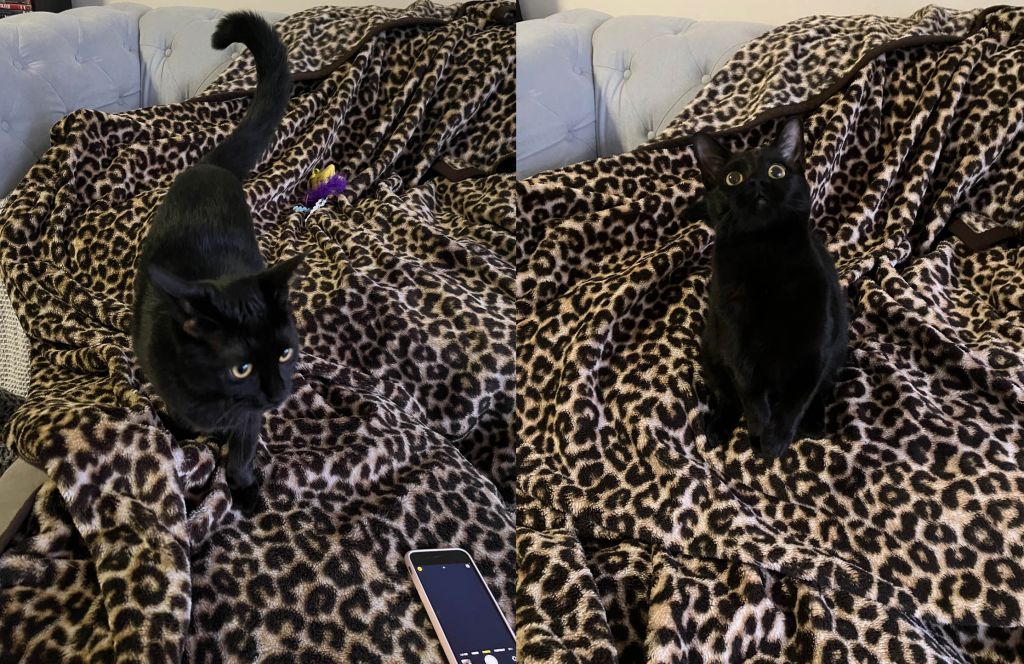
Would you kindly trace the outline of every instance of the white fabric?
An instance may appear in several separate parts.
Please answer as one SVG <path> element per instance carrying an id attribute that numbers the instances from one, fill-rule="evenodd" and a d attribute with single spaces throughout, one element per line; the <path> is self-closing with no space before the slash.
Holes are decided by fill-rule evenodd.
<path id="1" fill-rule="evenodd" d="M 0 280 L 0 388 L 22 397 L 27 396 L 29 385 L 29 344 L 10 302 L 6 286 Z M 0 199 L 0 211 L 3 210 L 5 199 Z"/>

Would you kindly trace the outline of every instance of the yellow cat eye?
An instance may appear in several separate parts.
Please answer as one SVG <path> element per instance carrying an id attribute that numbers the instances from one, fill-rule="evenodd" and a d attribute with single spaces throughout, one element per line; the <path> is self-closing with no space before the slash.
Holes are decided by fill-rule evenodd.
<path id="1" fill-rule="evenodd" d="M 739 184 L 743 181 L 743 176 L 740 172 L 736 171 L 731 171 L 726 174 L 725 179 L 725 183 L 729 186 L 735 186 Z"/>
<path id="2" fill-rule="evenodd" d="M 252 365 L 248 363 L 244 363 L 231 367 L 230 372 L 233 377 L 237 379 L 243 379 L 248 377 L 252 372 Z"/>
<path id="3" fill-rule="evenodd" d="M 786 170 L 784 166 L 778 163 L 774 163 L 769 166 L 768 173 L 769 177 L 773 179 L 780 179 L 786 175 Z"/>
<path id="4" fill-rule="evenodd" d="M 279 356 L 279 362 L 284 363 L 291 359 L 293 355 L 293 348 L 289 347 L 283 350 Z"/>

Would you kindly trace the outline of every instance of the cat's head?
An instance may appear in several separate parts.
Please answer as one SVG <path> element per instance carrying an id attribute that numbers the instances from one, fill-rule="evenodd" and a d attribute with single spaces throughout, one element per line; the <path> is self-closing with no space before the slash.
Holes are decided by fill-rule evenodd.
<path id="1" fill-rule="evenodd" d="M 802 127 L 798 118 L 792 118 L 782 126 L 774 142 L 745 152 L 731 153 L 712 137 L 702 132 L 694 136 L 693 143 L 705 186 L 708 214 L 717 230 L 751 230 L 770 225 L 779 219 L 791 219 L 794 213 L 803 213 L 805 221 L 809 206 L 809 188 L 803 172 L 803 142 Z"/>
<path id="2" fill-rule="evenodd" d="M 154 265 L 147 268 L 152 284 L 168 299 L 174 327 L 172 335 L 175 342 L 177 385 L 185 387 L 194 400 L 206 401 L 213 409 L 224 409 L 224 418 L 266 411 L 279 406 L 291 392 L 293 371 L 299 354 L 298 338 L 288 296 L 288 282 L 305 257 L 300 255 L 278 263 L 257 274 L 210 280 L 188 281 Z"/>

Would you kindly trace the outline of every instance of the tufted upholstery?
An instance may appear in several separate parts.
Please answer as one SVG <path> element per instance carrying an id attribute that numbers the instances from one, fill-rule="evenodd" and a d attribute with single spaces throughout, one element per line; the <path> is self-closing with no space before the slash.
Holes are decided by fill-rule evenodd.
<path id="1" fill-rule="evenodd" d="M 543 19 L 522 22 L 517 25 L 516 37 L 517 63 L 516 81 L 517 143 L 517 170 L 521 176 L 556 166 L 592 159 L 597 153 L 594 77 L 591 39 L 595 29 L 610 17 L 606 14 L 588 10 L 570 10 Z"/>
<path id="2" fill-rule="evenodd" d="M 5 196 L 49 145 L 49 130 L 53 123 L 72 110 L 89 107 L 117 112 L 137 107 L 140 102 L 140 77 L 138 53 L 138 18 L 147 9 L 140 5 L 123 4 L 108 8 L 86 7 L 62 14 L 20 15 L 0 20 L 0 89 L 8 93 L 0 96 L 0 154 L 5 155 L 0 165 L 0 197 Z"/>
<path id="3" fill-rule="evenodd" d="M 674 17 L 638 16 L 611 17 L 591 10 L 572 10 L 517 25 L 517 173 L 519 177 L 568 164 L 627 151 L 654 138 L 742 44 L 770 29 L 767 25 L 732 22 L 706 22 Z"/>
<path id="4" fill-rule="evenodd" d="M 103 7 L 83 7 L 58 14 L 38 13 L 7 18 L 0 22 L 0 90 L 14 90 L 18 94 L 0 95 L 0 187 L 0 197 L 7 195 L 29 168 L 49 146 L 49 128 L 67 113 L 82 107 L 117 112 L 148 105 L 170 103 L 194 96 L 218 74 L 241 46 L 222 52 L 210 48 L 210 37 L 222 10 L 188 7 L 149 8 L 139 4 L 116 4 Z M 273 22 L 284 16 L 280 13 L 263 13 Z"/>
<path id="5" fill-rule="evenodd" d="M 210 40 L 217 21 L 225 12 L 217 9 L 171 7 L 154 9 L 143 14 L 139 21 L 139 39 L 141 62 L 142 86 L 141 106 L 172 103 L 192 97 L 207 86 L 227 65 L 233 54 L 240 52 L 245 47 L 237 44 L 223 52 L 211 49 Z M 285 15 L 281 13 L 259 12 L 270 21 L 275 22 Z"/>

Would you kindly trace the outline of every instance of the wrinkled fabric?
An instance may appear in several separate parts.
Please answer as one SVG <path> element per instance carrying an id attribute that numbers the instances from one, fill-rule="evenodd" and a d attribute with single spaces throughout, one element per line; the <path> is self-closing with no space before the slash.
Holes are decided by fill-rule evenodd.
<path id="1" fill-rule="evenodd" d="M 0 218 L 0 269 L 32 346 L 32 391 L 9 423 L 7 445 L 49 474 L 28 521 L 0 563 L 0 661 L 97 662 L 342 662 L 445 661 L 401 558 L 412 548 L 463 547 L 474 557 L 506 614 L 511 614 L 513 573 L 512 446 L 509 427 L 513 409 L 514 184 L 499 167 L 514 151 L 514 35 L 491 1 L 454 9 L 422 1 L 404 10 L 326 7 L 297 12 L 278 23 L 297 83 L 280 129 L 244 186 L 262 253 L 268 263 L 305 251 L 305 270 L 291 288 L 301 347 L 293 396 L 265 417 L 256 464 L 262 503 L 251 519 L 234 511 L 224 475 L 223 442 L 208 436 L 177 438 L 163 425 L 164 406 L 134 362 L 129 333 L 134 272 L 140 240 L 174 177 L 226 137 L 246 110 L 256 75 L 246 51 L 197 99 L 115 115 L 81 109 L 53 127 L 52 146 L 13 193 Z M 299 209 L 310 172 L 329 163 L 350 179 L 345 194 L 312 211 Z M 463 168 L 459 182 L 437 175 L 450 162 Z"/>
<path id="2" fill-rule="evenodd" d="M 655 141 L 632 152 L 537 175 L 521 183 L 517 259 L 517 621 L 522 662 L 1010 662 L 1024 659 L 1024 313 L 1024 251 L 1018 237 L 975 252 L 948 228 L 965 217 L 990 229 L 1019 223 L 1024 195 L 1024 94 L 1022 90 L 1024 13 L 1011 7 L 959 13 L 928 6 L 910 18 L 810 17 L 780 27 L 745 45 Z M 754 456 L 742 422 L 727 443 L 713 448 L 704 434 L 708 395 L 698 358 L 714 235 L 701 208 L 703 188 L 688 137 L 699 130 L 714 132 L 734 152 L 768 142 L 788 115 L 803 116 L 812 224 L 834 257 L 849 301 L 851 349 L 827 408 L 826 437 L 796 441 L 781 460 Z"/>

